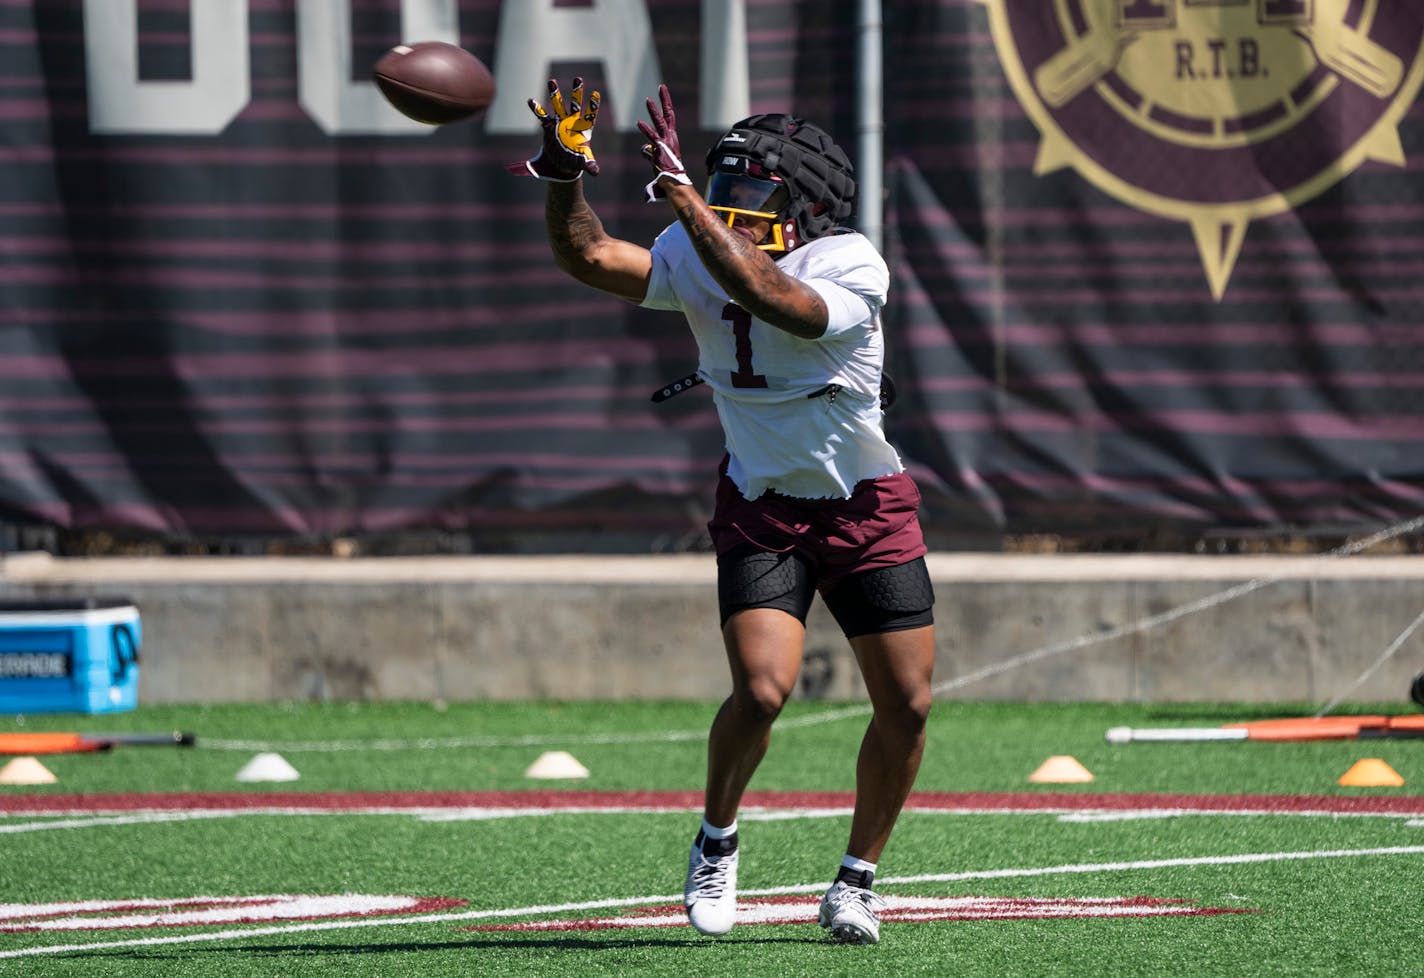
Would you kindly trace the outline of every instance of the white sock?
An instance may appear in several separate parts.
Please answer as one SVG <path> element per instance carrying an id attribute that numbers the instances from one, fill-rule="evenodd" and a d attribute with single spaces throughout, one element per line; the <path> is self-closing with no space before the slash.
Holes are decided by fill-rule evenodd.
<path id="1" fill-rule="evenodd" d="M 717 827 L 710 824 L 704 816 L 702 823 L 702 831 L 705 837 L 710 839 L 719 840 L 726 839 L 737 832 L 737 823 L 735 818 L 730 825 L 726 827 Z"/>
<path id="2" fill-rule="evenodd" d="M 874 874 L 878 865 L 847 854 L 842 858 L 841 867 L 855 871 L 864 871 Z"/>

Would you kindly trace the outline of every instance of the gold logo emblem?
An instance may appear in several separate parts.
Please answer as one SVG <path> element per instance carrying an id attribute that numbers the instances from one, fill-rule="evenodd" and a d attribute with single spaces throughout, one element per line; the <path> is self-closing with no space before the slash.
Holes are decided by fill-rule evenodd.
<path id="1" fill-rule="evenodd" d="M 1250 221 L 1285 212 L 1324 192 L 1370 159 L 1402 167 L 1407 162 L 1397 128 L 1424 81 L 1424 20 L 1412 8 L 1420 0 L 978 0 L 988 8 L 994 41 L 1014 93 L 1041 133 L 1035 175 L 1070 166 L 1095 186 L 1130 206 L 1191 225 L 1214 298 L 1224 296 Z"/>

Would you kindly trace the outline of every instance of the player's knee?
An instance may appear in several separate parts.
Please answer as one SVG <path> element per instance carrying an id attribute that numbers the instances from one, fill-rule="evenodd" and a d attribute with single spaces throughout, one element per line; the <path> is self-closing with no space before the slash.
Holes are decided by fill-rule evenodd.
<path id="1" fill-rule="evenodd" d="M 926 684 L 915 692 L 907 702 L 906 709 L 907 721 L 917 729 L 922 731 L 926 725 L 933 705 L 933 696 L 931 688 Z"/>
<path id="2" fill-rule="evenodd" d="M 773 680 L 752 680 L 734 693 L 734 705 L 744 720 L 755 725 L 769 725 L 776 719 L 789 697 L 790 693 Z"/>
<path id="3" fill-rule="evenodd" d="M 922 688 L 901 691 L 901 695 L 893 698 L 893 702 L 883 705 L 875 711 L 875 722 L 882 732 L 890 733 L 902 739 L 914 740 L 923 736 L 932 706 L 933 695 L 926 683 Z"/>

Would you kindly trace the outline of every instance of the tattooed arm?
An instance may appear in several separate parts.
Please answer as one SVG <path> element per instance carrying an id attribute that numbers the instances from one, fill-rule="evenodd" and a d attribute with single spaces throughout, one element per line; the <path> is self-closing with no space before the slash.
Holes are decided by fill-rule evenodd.
<path id="1" fill-rule="evenodd" d="M 584 197 L 581 180 L 567 183 L 548 183 L 546 195 L 546 231 L 556 262 L 561 269 L 584 284 L 635 303 L 641 302 L 646 295 L 651 273 L 651 254 L 647 249 L 607 234 L 601 222 Z"/>
<path id="2" fill-rule="evenodd" d="M 699 192 L 690 186 L 663 179 L 660 185 L 705 267 L 735 303 L 756 317 L 777 328 L 801 338 L 814 339 L 823 335 L 828 325 L 829 315 L 825 302 L 815 290 L 781 270 L 772 258 L 747 236 L 735 230 L 709 208 Z"/>

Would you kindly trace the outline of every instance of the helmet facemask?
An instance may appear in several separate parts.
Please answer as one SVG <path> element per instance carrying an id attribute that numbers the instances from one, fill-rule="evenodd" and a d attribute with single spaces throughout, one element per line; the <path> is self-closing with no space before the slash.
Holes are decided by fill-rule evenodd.
<path id="1" fill-rule="evenodd" d="M 763 251 L 784 252 L 794 247 L 786 231 L 787 220 L 785 212 L 790 201 L 790 193 L 784 182 L 773 174 L 767 173 L 751 174 L 748 170 L 761 168 L 753 166 L 714 170 L 708 180 L 705 197 L 711 209 L 724 216 L 729 227 L 735 226 L 738 217 L 769 221 L 771 230 L 756 246 Z"/>

